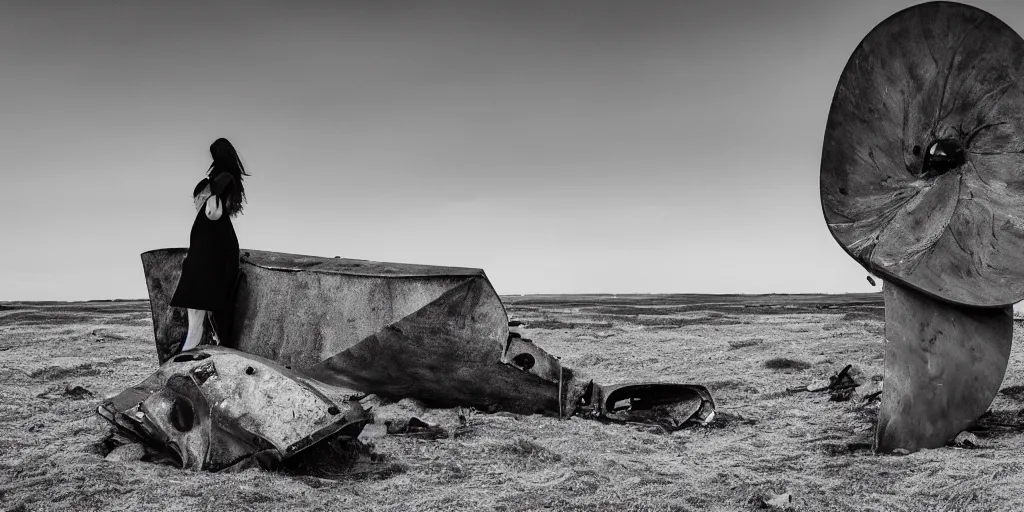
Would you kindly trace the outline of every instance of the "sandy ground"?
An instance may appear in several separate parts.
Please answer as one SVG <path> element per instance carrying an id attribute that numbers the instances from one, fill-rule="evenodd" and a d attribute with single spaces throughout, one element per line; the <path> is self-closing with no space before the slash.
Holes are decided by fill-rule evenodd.
<path id="1" fill-rule="evenodd" d="M 1012 431 L 983 437 L 980 449 L 944 448 L 903 456 L 876 456 L 857 443 L 869 443 L 875 412 L 854 402 L 830 402 L 826 394 L 788 393 L 786 389 L 826 378 L 852 362 L 868 377 L 881 375 L 883 320 L 880 296 L 802 296 L 506 297 L 510 314 L 528 324 L 526 336 L 602 384 L 636 381 L 700 383 L 710 386 L 727 421 L 667 434 L 639 426 L 604 424 L 589 420 L 473 413 L 463 434 L 436 441 L 386 435 L 373 440 L 375 451 L 385 457 L 376 470 L 335 479 L 252 470 L 229 474 L 193 473 L 149 462 L 105 460 L 96 446 L 110 430 L 93 412 L 98 400 L 146 377 L 157 365 L 147 302 L 50 303 L 3 303 L 0 307 L 0 510 L 201 510 L 232 511 L 279 510 L 581 510 L 666 511 L 756 510 L 762 497 L 791 493 L 793 509 L 819 511 L 1024 510 L 1024 435 Z M 1006 418 L 1021 411 L 1022 351 L 1016 342 L 1003 389 L 991 409 Z M 425 410 L 405 401 L 376 408 L 380 420 L 416 415 L 455 431 L 457 416 L 454 410 Z M 68 384 L 86 387 L 94 396 L 79 399 L 63 392 Z M 790 364 L 765 364 L 782 357 Z"/>

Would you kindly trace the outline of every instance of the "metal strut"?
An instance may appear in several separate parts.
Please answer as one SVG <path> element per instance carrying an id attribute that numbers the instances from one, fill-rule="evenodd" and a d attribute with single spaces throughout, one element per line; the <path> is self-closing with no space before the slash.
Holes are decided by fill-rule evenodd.
<path id="1" fill-rule="evenodd" d="M 558 362 L 558 416 L 559 420 L 563 420 L 562 388 L 563 390 L 563 373 L 561 364 L 560 357 L 555 357 Z"/>

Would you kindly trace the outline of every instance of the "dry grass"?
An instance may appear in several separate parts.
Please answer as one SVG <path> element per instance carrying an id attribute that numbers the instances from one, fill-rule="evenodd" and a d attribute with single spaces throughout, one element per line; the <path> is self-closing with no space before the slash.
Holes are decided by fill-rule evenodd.
<path id="1" fill-rule="evenodd" d="M 526 335 L 574 368 L 605 384 L 648 380 L 707 384 L 727 419 L 712 426 L 664 435 L 641 427 L 608 425 L 586 420 L 476 413 L 460 435 L 431 441 L 391 435 L 374 439 L 376 452 L 385 456 L 377 470 L 337 480 L 252 470 L 231 474 L 190 473 L 154 463 L 107 461 L 95 449 L 109 429 L 92 413 L 97 400 L 145 378 L 156 366 L 146 303 L 4 304 L 0 309 L 0 510 L 416 510 L 664 510 L 668 511 L 753 510 L 756 496 L 791 492 L 796 509 L 817 511 L 1024 510 L 1024 435 L 1009 433 L 987 438 L 985 448 L 928 450 L 908 456 L 876 456 L 863 448 L 873 428 L 873 411 L 849 402 L 829 402 L 826 394 L 787 394 L 785 389 L 828 377 L 850 362 L 860 367 L 867 378 L 882 373 L 881 318 L 873 308 L 881 303 L 877 296 L 848 298 L 766 297 L 735 299 L 652 296 L 635 298 L 580 297 L 514 298 L 508 310 L 529 325 Z M 380 420 L 418 416 L 455 432 L 458 418 L 452 410 L 425 410 L 405 401 L 374 408 Z M 1021 409 L 1021 351 L 1015 347 L 1004 386 L 992 409 L 1009 416 Z M 93 390 L 94 399 L 76 399 L 61 392 L 69 382 Z M 772 359 L 806 363 L 775 368 Z"/>

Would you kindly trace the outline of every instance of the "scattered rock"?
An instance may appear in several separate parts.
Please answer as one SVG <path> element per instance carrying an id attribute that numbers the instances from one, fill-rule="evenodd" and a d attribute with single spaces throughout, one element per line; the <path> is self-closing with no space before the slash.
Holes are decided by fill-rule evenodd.
<path id="1" fill-rule="evenodd" d="M 1012 386 L 1008 386 L 1000 390 L 1000 393 L 1009 396 L 1013 398 L 1018 399 L 1024 398 L 1024 386 L 1018 385 L 1014 385 Z"/>
<path id="2" fill-rule="evenodd" d="M 764 366 L 769 369 L 778 370 L 796 370 L 798 371 L 805 370 L 811 367 L 810 364 L 802 361 L 786 358 L 773 358 L 764 362 Z"/>
<path id="3" fill-rule="evenodd" d="M 756 346 L 762 344 L 765 340 L 762 338 L 749 338 L 747 339 L 733 340 L 728 342 L 731 349 L 738 349 Z"/>
<path id="4" fill-rule="evenodd" d="M 360 433 L 357 439 L 361 442 L 365 443 L 375 439 L 382 438 L 388 434 L 388 427 L 383 424 L 373 423 L 371 424 L 367 424 Z"/>
<path id="5" fill-rule="evenodd" d="M 78 385 L 67 384 L 65 387 L 64 394 L 71 397 L 76 400 L 88 398 L 93 398 L 93 393 L 88 389 Z"/>
<path id="6" fill-rule="evenodd" d="M 69 397 L 76 400 L 91 398 L 94 396 L 92 392 L 86 388 L 78 385 L 66 384 L 63 389 L 51 386 L 46 390 L 36 395 L 37 398 L 54 399 L 62 397 Z"/>
<path id="7" fill-rule="evenodd" d="M 105 458 L 106 460 L 114 462 L 125 462 L 141 460 L 146 453 L 144 447 L 138 443 L 130 443 L 115 447 Z"/>
<path id="8" fill-rule="evenodd" d="M 777 495 L 773 493 L 769 493 L 768 495 L 760 495 L 752 497 L 749 501 L 751 504 L 758 508 L 764 509 L 781 510 L 791 509 L 793 507 L 791 494 L 787 493 Z"/>
<path id="9" fill-rule="evenodd" d="M 880 380 L 870 380 L 867 384 L 860 386 L 856 389 L 856 394 L 858 402 L 870 402 L 879 400 L 883 389 L 883 382 Z"/>
<path id="10" fill-rule="evenodd" d="M 963 431 L 955 437 L 952 443 L 955 446 L 965 448 L 978 448 L 983 446 L 983 444 L 976 435 L 968 431 Z"/>
<path id="11" fill-rule="evenodd" d="M 841 456 L 854 454 L 858 452 L 871 452 L 873 448 L 872 442 L 847 442 L 845 443 L 825 443 L 820 446 L 823 452 L 831 456 Z"/>
<path id="12" fill-rule="evenodd" d="M 712 428 L 722 428 L 734 425 L 753 425 L 757 423 L 757 420 L 748 418 L 736 413 L 730 413 L 723 411 L 716 411 L 715 418 L 705 427 Z"/>
<path id="13" fill-rule="evenodd" d="M 384 422 L 387 434 L 415 437 L 423 439 L 439 439 L 448 437 L 447 431 L 443 428 L 436 424 L 428 423 L 415 417 L 413 417 L 408 420 L 388 420 Z"/>
<path id="14" fill-rule="evenodd" d="M 791 507 L 792 503 L 792 496 L 788 493 L 784 493 L 786 494 L 776 495 L 765 501 L 765 504 L 769 507 L 775 509 L 786 509 Z"/>

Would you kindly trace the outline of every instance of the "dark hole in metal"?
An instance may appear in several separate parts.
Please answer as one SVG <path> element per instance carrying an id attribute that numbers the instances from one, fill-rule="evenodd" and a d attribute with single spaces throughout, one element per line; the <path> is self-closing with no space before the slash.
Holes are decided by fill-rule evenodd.
<path id="1" fill-rule="evenodd" d="M 250 366 L 246 368 L 245 373 L 248 375 L 252 375 L 255 373 L 255 369 L 252 367 Z"/>
<path id="2" fill-rule="evenodd" d="M 915 145 L 912 150 L 912 151 L 915 156 L 919 156 L 921 151 L 921 147 L 917 145 Z"/>
<path id="3" fill-rule="evenodd" d="M 197 360 L 202 360 L 208 358 L 209 354 L 202 352 L 198 352 L 196 353 L 183 353 L 176 356 L 173 359 L 174 362 L 185 362 Z"/>
<path id="4" fill-rule="evenodd" d="M 942 175 L 965 164 L 966 158 L 963 149 L 957 141 L 950 139 L 945 139 L 933 142 L 926 151 L 920 177 L 925 178 L 937 177 Z"/>
<path id="5" fill-rule="evenodd" d="M 180 396 L 174 399 L 170 412 L 169 419 L 173 427 L 180 432 L 188 432 L 193 428 L 195 420 L 195 416 L 193 407 L 190 401 Z"/>
<path id="6" fill-rule="evenodd" d="M 521 353 L 513 358 L 512 361 L 515 366 L 523 370 L 529 370 L 534 366 L 536 362 L 534 356 L 528 353 Z"/>
<path id="7" fill-rule="evenodd" d="M 330 406 L 328 409 L 328 413 L 332 415 L 340 414 L 340 410 L 335 406 Z"/>

